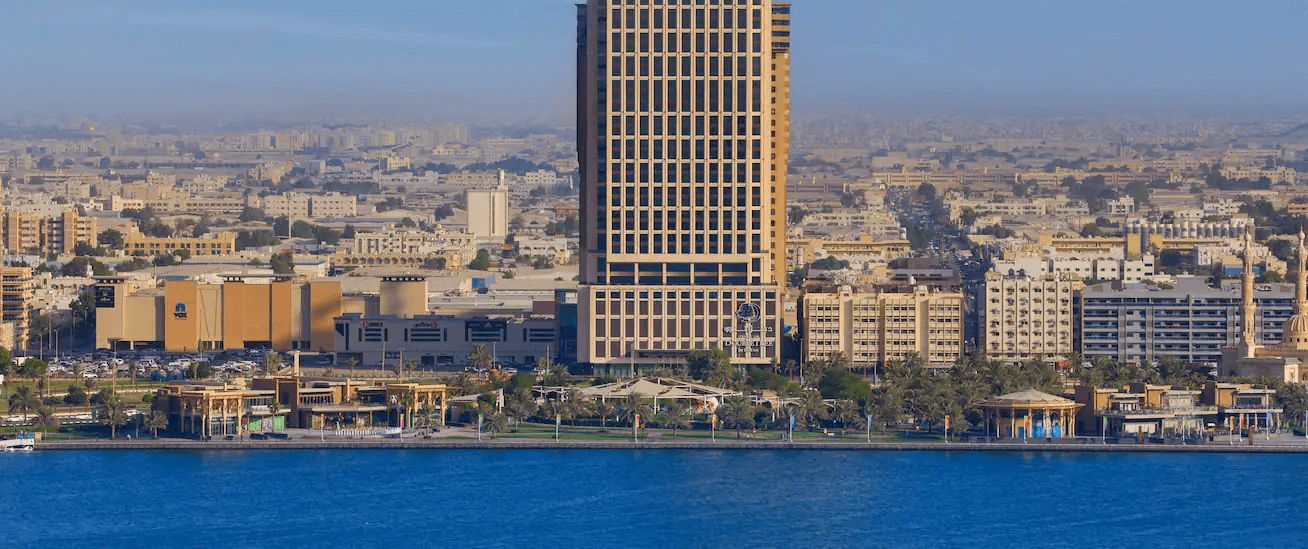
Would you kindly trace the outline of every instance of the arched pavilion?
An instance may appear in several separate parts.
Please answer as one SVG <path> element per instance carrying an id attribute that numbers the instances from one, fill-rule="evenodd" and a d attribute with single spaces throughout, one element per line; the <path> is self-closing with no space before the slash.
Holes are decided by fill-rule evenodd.
<path id="1" fill-rule="evenodd" d="M 979 405 L 984 412 L 986 433 L 1001 438 L 1055 438 L 1075 436 L 1075 416 L 1077 409 L 1084 405 L 1071 400 L 1032 389 L 1007 394 L 984 401 Z"/>

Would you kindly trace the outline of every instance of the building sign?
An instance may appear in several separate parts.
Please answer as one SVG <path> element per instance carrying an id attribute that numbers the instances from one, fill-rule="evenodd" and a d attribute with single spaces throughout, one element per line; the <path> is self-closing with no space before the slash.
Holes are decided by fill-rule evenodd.
<path id="1" fill-rule="evenodd" d="M 177 319 L 187 319 L 187 306 L 183 303 L 177 303 L 174 309 L 174 317 Z"/>
<path id="2" fill-rule="evenodd" d="M 773 326 L 762 322 L 762 309 L 758 304 L 746 302 L 739 305 L 735 312 L 736 325 L 723 327 L 723 345 L 735 350 L 735 354 L 760 353 L 776 344 L 773 338 Z"/>
<path id="3" fill-rule="evenodd" d="M 111 308 L 115 306 L 115 287 L 106 285 L 95 286 L 95 306 L 98 308 Z"/>

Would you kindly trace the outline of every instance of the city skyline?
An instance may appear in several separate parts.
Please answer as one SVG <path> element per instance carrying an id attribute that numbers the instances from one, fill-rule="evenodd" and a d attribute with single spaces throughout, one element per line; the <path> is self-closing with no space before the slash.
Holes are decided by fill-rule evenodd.
<path id="1" fill-rule="evenodd" d="M 372 116 L 435 120 L 459 116 L 474 122 L 535 121 L 562 123 L 571 120 L 573 2 L 508 0 L 488 3 L 430 5 L 411 3 L 359 6 L 348 3 L 283 3 L 270 8 L 254 2 L 175 4 L 148 2 L 113 8 L 86 2 L 8 5 L 8 20 L 22 22 L 2 39 L 12 72 L 37 76 L 43 93 L 33 94 L 30 86 L 11 86 L 0 92 L 0 118 L 30 120 L 91 118 L 166 121 L 177 119 L 337 119 Z M 903 2 L 801 2 L 797 4 L 813 15 L 794 29 L 810 43 L 794 52 L 796 116 L 849 111 L 1053 115 L 1160 113 L 1182 116 L 1291 114 L 1305 105 L 1291 93 L 1308 79 L 1295 57 L 1281 54 L 1303 45 L 1292 31 L 1305 12 L 1302 7 L 1281 5 L 1235 7 L 1211 2 L 1189 4 L 1184 12 L 1158 3 L 1121 1 L 1098 5 L 1010 3 L 998 9 L 969 3 L 945 10 Z"/>

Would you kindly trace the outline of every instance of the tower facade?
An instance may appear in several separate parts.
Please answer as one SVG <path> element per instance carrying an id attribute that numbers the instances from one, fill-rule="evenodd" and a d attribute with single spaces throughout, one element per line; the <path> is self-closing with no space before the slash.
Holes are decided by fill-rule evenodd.
<path id="1" fill-rule="evenodd" d="M 578 144 L 581 180 L 581 240 L 578 300 L 578 360 L 610 373 L 635 372 L 638 368 L 680 363 L 693 350 L 722 349 L 738 364 L 769 364 L 778 356 L 781 333 L 781 301 L 785 283 L 785 178 L 789 148 L 789 5 L 763 0 L 591 0 L 578 8 L 577 58 Z"/>

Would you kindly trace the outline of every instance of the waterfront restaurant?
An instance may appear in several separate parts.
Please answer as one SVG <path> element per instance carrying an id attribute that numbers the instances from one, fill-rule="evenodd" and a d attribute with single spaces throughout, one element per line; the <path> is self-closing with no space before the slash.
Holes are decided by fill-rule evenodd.
<path id="1" fill-rule="evenodd" d="M 159 389 L 155 399 L 155 406 L 169 414 L 168 430 L 196 436 L 223 436 L 254 432 L 275 431 L 287 428 L 341 428 L 385 425 L 410 428 L 416 415 L 430 413 L 443 427 L 449 396 L 448 386 L 441 384 L 397 383 L 380 384 L 333 378 L 291 376 L 261 376 L 252 380 L 253 387 L 247 389 L 243 384 L 212 382 L 176 382 Z"/>
<path id="2" fill-rule="evenodd" d="M 1069 399 L 1030 389 L 1018 392 L 1007 394 L 984 401 L 980 405 L 984 413 L 986 433 L 1001 438 L 1051 438 L 1070 437 L 1076 434 L 1074 417 L 1081 404 Z"/>

